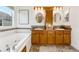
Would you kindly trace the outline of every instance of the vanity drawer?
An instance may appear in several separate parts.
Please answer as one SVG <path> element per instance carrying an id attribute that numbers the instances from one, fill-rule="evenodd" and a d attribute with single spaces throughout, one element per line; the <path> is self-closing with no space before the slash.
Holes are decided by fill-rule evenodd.
<path id="1" fill-rule="evenodd" d="M 63 35 L 63 32 L 65 31 L 61 30 L 56 30 L 56 35 Z"/>
<path id="2" fill-rule="evenodd" d="M 69 30 L 64 30 L 64 34 L 71 34 L 71 31 Z"/>
<path id="3" fill-rule="evenodd" d="M 63 33 L 59 34 L 56 34 L 56 38 L 63 38 Z"/>
<path id="4" fill-rule="evenodd" d="M 39 35 L 39 30 L 32 30 L 32 34 L 34 34 L 38 33 Z"/>

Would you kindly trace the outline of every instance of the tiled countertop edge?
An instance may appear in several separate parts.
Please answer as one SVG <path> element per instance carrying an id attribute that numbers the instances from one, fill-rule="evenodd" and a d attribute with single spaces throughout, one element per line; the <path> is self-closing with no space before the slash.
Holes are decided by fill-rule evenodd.
<path id="1" fill-rule="evenodd" d="M 9 28 L 7 29 L 1 29 L 0 32 L 10 31 L 11 30 L 22 29 L 30 29 L 31 31 L 31 28 Z"/>

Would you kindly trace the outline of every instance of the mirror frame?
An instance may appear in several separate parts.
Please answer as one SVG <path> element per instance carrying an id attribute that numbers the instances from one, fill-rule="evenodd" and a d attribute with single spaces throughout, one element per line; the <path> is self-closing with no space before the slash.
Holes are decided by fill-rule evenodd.
<path id="1" fill-rule="evenodd" d="M 35 17 L 37 23 L 42 23 L 43 20 L 44 18 L 43 14 L 41 12 L 38 12 Z M 40 18 L 40 17 L 42 17 Z M 40 19 L 41 19 L 41 20 Z"/>

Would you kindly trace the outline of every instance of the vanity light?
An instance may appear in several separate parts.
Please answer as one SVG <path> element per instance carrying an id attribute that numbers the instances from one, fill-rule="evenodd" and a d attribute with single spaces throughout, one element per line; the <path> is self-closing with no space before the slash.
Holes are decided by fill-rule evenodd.
<path id="1" fill-rule="evenodd" d="M 59 7 L 54 7 L 54 11 L 59 10 L 63 10 L 63 7 L 61 7 L 57 6 Z"/>
<path id="2" fill-rule="evenodd" d="M 56 7 L 54 7 L 54 10 L 56 10 Z"/>
<path id="3" fill-rule="evenodd" d="M 62 10 L 61 6 L 60 9 L 61 10 Z"/>
<path id="4" fill-rule="evenodd" d="M 41 10 L 43 10 L 43 7 L 41 7 Z"/>
<path id="5" fill-rule="evenodd" d="M 36 6 L 35 8 L 36 12 L 38 10 Z"/>
<path id="6" fill-rule="evenodd" d="M 63 11 L 63 7 L 61 7 L 62 9 Z"/>
<path id="7" fill-rule="evenodd" d="M 41 10 L 40 7 L 36 7 L 39 9 L 36 10 Z"/>
<path id="8" fill-rule="evenodd" d="M 56 10 L 58 10 L 58 7 L 56 7 Z"/>

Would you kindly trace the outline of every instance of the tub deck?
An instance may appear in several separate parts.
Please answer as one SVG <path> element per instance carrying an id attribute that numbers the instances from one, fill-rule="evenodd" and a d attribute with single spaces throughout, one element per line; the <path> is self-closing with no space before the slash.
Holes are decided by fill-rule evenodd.
<path id="1" fill-rule="evenodd" d="M 15 46 L 15 50 L 13 50 L 14 51 L 18 52 L 21 51 L 23 47 L 26 45 L 27 48 L 27 51 L 29 51 L 31 45 L 31 33 L 12 33 L 12 34 L 8 34 L 7 36 L 3 37 L 0 38 L 1 43 L 0 43 L 0 51 L 2 51 L 2 52 L 7 52 L 6 48 L 7 49 L 6 45 L 8 45 L 10 47 L 10 49 L 12 49 L 12 48 L 14 45 L 17 45 Z M 29 44 L 27 44 L 29 42 Z M 27 45 L 30 45 L 30 46 Z M 27 46 L 28 46 L 28 47 Z M 12 50 L 11 50 L 12 51 Z"/>

